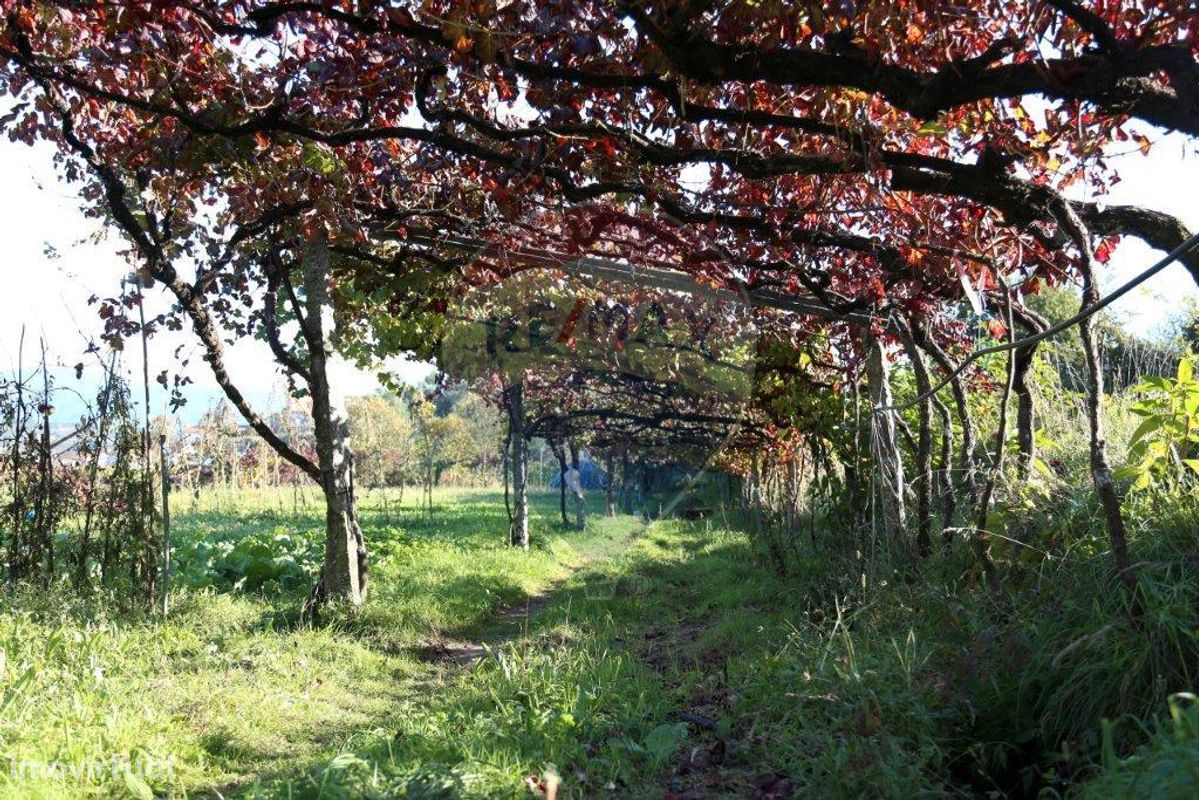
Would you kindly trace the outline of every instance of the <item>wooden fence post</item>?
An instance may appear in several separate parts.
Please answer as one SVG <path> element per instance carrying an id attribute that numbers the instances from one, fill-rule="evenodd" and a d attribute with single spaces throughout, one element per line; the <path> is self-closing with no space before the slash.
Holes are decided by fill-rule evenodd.
<path id="1" fill-rule="evenodd" d="M 170 576 L 170 517 L 169 508 L 170 478 L 168 460 L 166 450 L 166 434 L 160 434 L 159 441 L 160 445 L 162 508 L 162 611 L 164 619 L 168 613 L 168 604 Z"/>

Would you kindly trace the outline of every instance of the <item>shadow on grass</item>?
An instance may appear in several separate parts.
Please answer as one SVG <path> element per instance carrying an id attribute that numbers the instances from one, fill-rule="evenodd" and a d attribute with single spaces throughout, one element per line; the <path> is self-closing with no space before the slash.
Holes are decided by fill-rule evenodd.
<path id="1" fill-rule="evenodd" d="M 367 714 L 361 709 L 348 709 L 338 716 L 311 722 L 306 728 L 280 729 L 258 738 L 246 737 L 231 728 L 219 726 L 203 735 L 200 742 L 212 763 L 220 767 L 227 777 L 221 785 L 197 789 L 192 796 L 212 798 L 225 798 L 239 796 L 286 796 L 286 791 L 278 792 L 265 787 L 282 787 L 294 782 L 295 774 L 313 775 L 330 767 L 329 754 L 361 747 L 385 749 L 387 741 L 401 730 L 404 705 L 400 697 L 425 691 L 426 684 L 420 676 L 404 682 L 407 692 L 395 689 L 395 705 L 386 713 Z"/>
<path id="2" fill-rule="evenodd" d="M 738 540 L 710 541 L 703 526 L 677 526 L 674 535 L 660 537 L 652 527 L 630 553 L 590 565 L 541 598 L 522 600 L 513 586 L 504 587 L 506 611 L 445 633 L 446 640 L 466 647 L 427 653 L 440 677 L 429 680 L 429 692 L 402 714 L 403 728 L 388 738 L 329 761 L 318 768 L 265 776 L 247 796 L 410 796 L 414 785 L 434 776 L 446 779 L 445 792 L 414 796 L 519 796 L 523 777 L 541 770 L 546 763 L 556 764 L 575 786 L 570 796 L 661 792 L 654 782 L 683 740 L 704 733 L 683 720 L 695 709 L 677 694 L 682 676 L 700 669 L 719 674 L 725 643 L 707 639 L 708 620 L 764 600 L 763 582 L 749 579 L 756 572 L 746 546 Z M 743 639 L 747 631 L 734 627 L 725 632 Z M 709 709 L 691 717 L 707 724 Z"/>

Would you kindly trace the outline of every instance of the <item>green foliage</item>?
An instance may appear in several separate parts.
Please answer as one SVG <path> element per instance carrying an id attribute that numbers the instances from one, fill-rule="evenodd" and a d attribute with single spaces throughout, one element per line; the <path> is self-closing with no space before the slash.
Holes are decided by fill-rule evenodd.
<path id="1" fill-rule="evenodd" d="M 1117 473 L 1117 477 L 1131 480 L 1131 488 L 1138 491 L 1153 488 L 1169 491 L 1187 487 L 1194 484 L 1194 473 L 1199 473 L 1199 379 L 1195 375 L 1196 355 L 1188 354 L 1179 360 L 1175 378 L 1148 377 L 1134 388 L 1139 397 L 1130 410 L 1141 419 L 1129 442 L 1128 464 Z"/>
<path id="2" fill-rule="evenodd" d="M 1103 773 L 1086 786 L 1085 797 L 1112 800 L 1119 798 L 1191 798 L 1199 796 L 1199 705 L 1192 693 L 1178 693 L 1168 698 L 1168 719 L 1159 721 L 1147 744 L 1128 757 L 1122 758 L 1117 755 L 1115 744 L 1115 724 L 1105 722 L 1103 733 Z"/>
<path id="3" fill-rule="evenodd" d="M 301 153 L 301 160 L 304 166 L 322 175 L 328 175 L 336 171 L 339 167 L 339 160 L 329 148 L 314 142 L 304 142 Z"/>
<path id="4" fill-rule="evenodd" d="M 502 437 L 499 413 L 476 395 L 461 387 L 445 391 L 428 400 L 423 391 L 409 387 L 402 396 L 377 394 L 350 398 L 348 404 L 352 440 L 355 453 L 356 475 L 359 485 L 376 488 L 418 482 L 488 485 L 497 481 Z"/>
<path id="5" fill-rule="evenodd" d="M 186 542 L 175 550 L 177 578 L 193 588 L 213 587 L 224 590 L 285 592 L 301 589 L 309 585 L 320 566 L 322 551 L 320 540 L 311 532 L 306 536 L 299 536 L 280 527 L 270 531 L 223 531 L 213 536 Z"/>
<path id="6" fill-rule="evenodd" d="M 1173 372 L 1178 356 L 1177 342 L 1155 338 L 1148 338 L 1135 334 L 1123 326 L 1117 318 L 1102 312 L 1097 319 L 1097 333 L 1101 348 L 1101 360 L 1106 390 L 1110 392 L 1122 391 L 1148 376 L 1164 376 Z M 1084 391 L 1087 372 L 1079 335 L 1075 328 L 1047 340 L 1038 347 L 1040 355 L 1055 371 L 1062 386 L 1072 391 Z M 1078 312 L 1080 298 L 1074 290 L 1063 288 L 1045 288 L 1040 293 L 1025 298 L 1030 307 L 1044 317 L 1052 325 L 1073 317 Z"/>
<path id="7" fill-rule="evenodd" d="M 981 583 L 965 547 L 938 554 L 923 564 L 921 581 L 868 561 L 818 532 L 821 550 L 805 550 L 785 579 L 778 576 L 745 535 L 724 525 L 659 520 L 633 540 L 634 519 L 593 517 L 585 534 L 556 535 L 556 494 L 534 496 L 534 545 L 528 554 L 506 546 L 503 504 L 496 491 L 437 491 L 432 519 L 382 489 L 364 493 L 361 514 L 373 552 L 372 587 L 365 609 L 322 630 L 296 629 L 291 611 L 306 584 L 266 578 L 255 590 L 231 553 L 291 555 L 312 570 L 319 552 L 319 507 L 282 492 L 203 496 L 197 509 L 177 514 L 179 582 L 241 591 L 178 589 L 169 622 L 120 611 L 103 597 L 62 602 L 56 594 L 15 596 L 0 615 L 0 646 L 6 655 L 0 698 L 0 743 L 21 763 L 117 764 L 94 777 L 0 775 L 0 797 L 194 795 L 219 790 L 225 797 L 526 797 L 530 776 L 561 776 L 560 797 L 686 795 L 751 796 L 763 781 L 786 779 L 796 795 L 833 798 L 1091 792 L 1095 796 L 1184 796 L 1196 749 L 1194 712 L 1182 697 L 1199 675 L 1199 567 L 1193 560 L 1199 511 L 1146 494 L 1128 507 L 1134 557 L 1139 566 L 1144 613 L 1135 627 L 1108 561 L 1093 502 L 1082 495 L 1048 491 L 1005 510 L 1014 542 L 994 549 L 1005 587 L 1002 603 Z M 442 654 L 471 641 L 485 644 L 477 664 L 456 662 Z M 581 567 L 544 601 L 526 602 Z M 1174 716 L 1151 722 L 1167 706 Z"/>
<path id="8" fill-rule="evenodd" d="M 355 455 L 356 477 L 360 485 L 373 487 L 398 485 L 402 481 L 411 480 L 417 472 L 415 460 L 412 422 L 402 401 L 397 397 L 376 394 L 349 398 L 348 407 L 350 429 Z"/>
<path id="9" fill-rule="evenodd" d="M 1008 495 L 991 528 L 1006 535 L 991 542 L 1003 588 L 1001 595 L 987 590 L 968 548 L 960 545 L 921 564 L 918 579 L 906 561 L 888 559 L 886 550 L 864 561 L 854 551 L 854 539 L 829 540 L 822 529 L 814 550 L 799 536 L 788 579 L 757 577 L 770 566 L 766 554 L 751 549 L 755 570 L 743 569 L 736 579 L 769 585 L 771 597 L 752 604 L 763 609 L 794 608 L 791 655 L 779 661 L 759 660 L 742 642 L 730 647 L 753 661 L 752 669 L 764 675 L 762 707 L 779 709 L 781 719 L 800 714 L 819 731 L 845 726 L 847 736 L 896 750 L 895 761 L 919 764 L 926 782 L 906 783 L 882 771 L 868 771 L 868 780 L 902 785 L 910 793 L 949 791 L 950 786 L 998 796 L 1070 791 L 1092 773 L 1100 759 L 1104 720 L 1149 719 L 1172 692 L 1189 691 L 1199 674 L 1199 567 L 1194 560 L 1198 519 L 1192 505 L 1159 497 L 1139 499 L 1126 507 L 1139 581 L 1141 616 L 1133 623 L 1128 599 L 1112 569 L 1098 504 L 1090 493 L 1068 491 L 1057 476 L 1031 483 Z M 834 704 L 803 705 L 804 692 L 782 703 L 777 687 L 798 684 L 823 697 L 846 698 L 863 689 L 851 718 L 859 728 L 839 717 L 820 720 L 818 713 Z M 1132 724 L 1120 726 L 1111 740 L 1115 752 L 1126 754 L 1143 740 Z M 733 628 L 758 627 L 773 614 L 765 609 L 748 620 L 733 613 L 725 624 Z M 765 716 L 758 722 L 786 741 L 796 734 L 775 729 Z M 896 769 L 896 763 L 875 752 L 877 770 Z M 797 770 L 821 769 L 810 755 L 798 760 Z M 813 786 L 833 786 L 839 779 L 820 773 Z M 879 727 L 862 706 L 895 725 Z M 811 653 L 827 654 L 814 667 Z M 746 688 L 737 687 L 746 706 Z"/>

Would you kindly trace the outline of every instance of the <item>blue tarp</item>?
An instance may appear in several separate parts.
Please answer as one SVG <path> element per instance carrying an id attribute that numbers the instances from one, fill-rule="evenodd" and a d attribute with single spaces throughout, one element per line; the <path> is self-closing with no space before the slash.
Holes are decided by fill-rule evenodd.
<path id="1" fill-rule="evenodd" d="M 606 472 L 593 462 L 583 459 L 580 464 L 580 479 L 583 489 L 591 491 L 603 489 L 606 484 Z M 549 481 L 550 488 L 559 488 L 561 480 L 561 473 L 555 469 Z"/>

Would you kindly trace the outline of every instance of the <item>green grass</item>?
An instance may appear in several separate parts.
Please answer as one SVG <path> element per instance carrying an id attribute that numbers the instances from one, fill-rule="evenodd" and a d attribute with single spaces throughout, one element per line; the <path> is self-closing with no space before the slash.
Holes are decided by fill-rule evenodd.
<path id="1" fill-rule="evenodd" d="M 582 564 L 618 549 L 636 523 L 631 518 L 595 519 L 585 535 L 560 528 L 552 495 L 534 498 L 533 547 L 528 554 L 508 549 L 502 499 L 495 493 L 439 491 L 432 521 L 418 513 L 413 492 L 402 506 L 377 491 L 365 494 L 362 520 L 372 548 L 372 586 L 365 610 L 355 619 L 312 630 L 292 624 L 304 590 L 269 581 L 252 591 L 235 591 L 219 577 L 211 588 L 188 588 L 187 560 L 203 540 L 283 542 L 295 552 L 277 554 L 305 562 L 305 554 L 320 548 L 320 513 L 310 497 L 307 507 L 289 492 L 246 492 L 239 496 L 176 500 L 174 531 L 181 566 L 168 622 L 123 609 L 123 598 L 71 599 L 67 591 L 6 596 L 0 609 L 0 646 L 4 655 L 0 748 L 10 768 L 0 770 L 0 797 L 189 795 L 231 791 L 275 774 L 293 774 L 374 738 L 374 731 L 396 725 L 427 692 L 430 669 L 416 651 L 448 631 L 472 628 L 497 607 L 544 590 Z"/>
<path id="2" fill-rule="evenodd" d="M 1160 721 L 1156 730 L 1149 732 L 1148 743 L 1124 759 L 1118 756 L 1113 747 L 1113 724 L 1104 724 L 1103 773 L 1085 787 L 1087 799 L 1162 797 L 1192 798 L 1199 795 L 1199 707 L 1193 694 L 1182 693 L 1168 699 L 1169 717 Z"/>
<path id="3" fill-rule="evenodd" d="M 560 779 L 560 797 L 660 797 L 669 792 L 706 797 L 748 796 L 785 778 L 801 796 L 856 797 L 864 795 L 906 797 L 939 786 L 933 770 L 943 766 L 937 744 L 938 713 L 930 684 L 923 684 L 926 644 L 904 638 L 855 655 L 852 638 L 811 619 L 779 579 L 758 563 L 744 535 L 702 523 L 656 522 L 625 553 L 593 563 L 570 578 L 545 606 L 514 630 L 511 619 L 476 632 L 482 639 L 505 640 L 475 666 L 447 667 L 423 703 L 415 704 L 394 725 L 308 774 L 264 782 L 251 793 L 256 797 L 526 797 L 530 780 Z"/>
<path id="4" fill-rule="evenodd" d="M 1145 613 L 1133 627 L 1087 504 L 1042 502 L 1025 518 L 1035 550 L 996 548 L 1005 593 L 987 592 L 965 547 L 924 563 L 920 576 L 873 568 L 822 530 L 820 551 L 800 547 L 785 577 L 734 523 L 602 519 L 595 496 L 588 530 L 581 534 L 559 525 L 556 494 L 536 495 L 531 552 L 508 548 L 502 498 L 497 492 L 443 490 L 432 520 L 388 494 L 367 493 L 361 514 L 372 552 L 371 588 L 365 609 L 314 630 L 297 625 L 296 611 L 320 551 L 318 507 L 287 491 L 217 495 L 177 503 L 178 587 L 168 622 L 123 609 L 124 598 L 73 598 L 65 592 L 21 590 L 0 608 L 0 745 L 10 767 L 0 771 L 0 797 L 239 796 L 254 798 L 527 797 L 536 786 L 559 781 L 559 797 L 929 797 L 1062 795 L 1188 797 L 1195 783 L 1199 713 L 1185 696 L 1194 680 L 1199 624 L 1199 562 L 1194 561 L 1196 515 L 1191 506 L 1132 508 L 1134 557 L 1140 565 Z"/>

